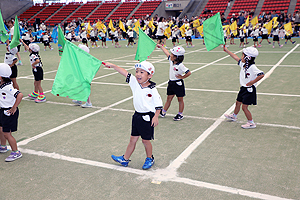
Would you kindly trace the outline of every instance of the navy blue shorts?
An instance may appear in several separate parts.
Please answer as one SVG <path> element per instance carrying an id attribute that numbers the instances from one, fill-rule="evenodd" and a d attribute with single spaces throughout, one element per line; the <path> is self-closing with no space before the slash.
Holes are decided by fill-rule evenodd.
<path id="1" fill-rule="evenodd" d="M 18 70 L 16 65 L 13 65 L 11 68 L 12 73 L 10 77 L 11 78 L 16 78 L 17 76 Z"/>
<path id="2" fill-rule="evenodd" d="M 240 87 L 240 91 L 239 92 L 236 100 L 239 102 L 241 102 L 246 105 L 257 105 L 257 103 L 256 88 L 253 84 L 251 87 Z"/>
<path id="3" fill-rule="evenodd" d="M 16 111 L 13 115 L 8 116 L 3 113 L 7 110 L 9 109 L 2 109 L 1 107 L 0 112 L 0 127 L 2 127 L 2 131 L 5 132 L 12 132 L 17 131 L 18 121 L 19 111 L 18 107 Z"/>
<path id="4" fill-rule="evenodd" d="M 37 67 L 34 69 L 33 67 L 32 71 L 34 76 L 35 81 L 38 81 L 43 80 L 43 71 L 42 67 Z"/>
<path id="5" fill-rule="evenodd" d="M 152 125 L 151 127 L 152 119 L 154 116 L 154 112 L 142 113 L 135 112 L 133 116 L 132 117 L 132 127 L 131 136 L 141 136 L 142 139 L 147 140 L 153 140 L 154 138 L 154 128 Z"/>
<path id="6" fill-rule="evenodd" d="M 185 89 L 184 82 L 181 78 L 180 80 L 174 81 L 169 80 L 167 90 L 167 95 L 176 95 L 178 97 L 184 97 L 185 95 Z"/>

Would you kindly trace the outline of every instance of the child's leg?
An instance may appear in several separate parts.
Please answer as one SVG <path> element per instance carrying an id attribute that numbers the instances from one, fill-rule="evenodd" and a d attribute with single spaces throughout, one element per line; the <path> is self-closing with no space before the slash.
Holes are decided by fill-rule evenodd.
<path id="1" fill-rule="evenodd" d="M 240 110 L 240 106 L 242 105 L 242 102 L 236 101 L 236 106 L 235 107 L 234 114 L 237 115 L 238 114 Z"/>
<path id="2" fill-rule="evenodd" d="M 90 95 L 87 100 L 87 103 L 91 104 Z"/>
<path id="3" fill-rule="evenodd" d="M 11 132 L 3 132 L 5 138 L 8 142 L 11 147 L 12 151 L 18 151 L 17 144 L 15 139 L 11 134 Z M 1 128 L 1 133 L 2 131 L 2 126 Z"/>
<path id="4" fill-rule="evenodd" d="M 130 139 L 130 141 L 127 147 L 126 151 L 124 155 L 124 159 L 129 160 L 130 156 L 131 156 L 135 149 L 136 144 L 137 140 L 138 142 L 139 136 L 131 136 Z"/>
<path id="5" fill-rule="evenodd" d="M 179 113 L 178 114 L 182 115 L 184 108 L 184 104 L 183 97 L 177 97 L 179 105 Z"/>
<path id="6" fill-rule="evenodd" d="M 252 121 L 252 116 L 249 110 L 248 109 L 248 105 L 242 104 L 242 110 L 244 111 L 245 115 L 248 120 L 248 121 Z"/>
<path id="7" fill-rule="evenodd" d="M 42 93 L 43 93 L 43 90 L 41 84 L 41 80 L 39 81 L 34 81 L 35 91 L 35 92 Z"/>
<path id="8" fill-rule="evenodd" d="M 144 145 L 146 153 L 146 156 L 150 158 L 152 158 L 152 145 L 150 140 L 145 140 L 143 139 L 142 141 Z"/>
<path id="9" fill-rule="evenodd" d="M 173 98 L 175 95 L 168 95 L 167 98 L 166 102 L 163 109 L 163 112 L 166 112 L 169 108 L 171 104 L 171 102 Z"/>
<path id="10" fill-rule="evenodd" d="M 0 127 L 0 141 L 2 146 L 6 146 L 6 138 L 4 137 L 4 133 L 2 131 L 2 127 Z"/>
<path id="11" fill-rule="evenodd" d="M 16 78 L 11 78 L 11 79 L 13 83 L 13 87 L 18 90 L 19 90 L 19 87 L 17 83 Z"/>

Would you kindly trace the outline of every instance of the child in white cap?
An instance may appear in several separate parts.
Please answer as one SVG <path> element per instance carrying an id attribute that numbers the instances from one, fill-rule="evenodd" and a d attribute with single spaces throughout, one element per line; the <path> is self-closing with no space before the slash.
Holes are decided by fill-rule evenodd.
<path id="1" fill-rule="evenodd" d="M 156 88 L 155 89 L 156 84 L 150 80 L 154 74 L 155 70 L 154 66 L 150 62 L 144 61 L 143 62 L 135 64 L 136 73 L 135 76 L 129 73 L 124 69 L 118 66 L 111 63 L 105 63 L 105 66 L 109 68 L 113 68 L 121 74 L 126 77 L 126 82 L 129 83 L 131 89 L 133 94 L 133 103 L 135 110 L 135 112 L 132 118 L 132 128 L 130 140 L 125 153 L 123 156 L 119 156 L 111 155 L 112 159 L 117 162 L 126 167 L 127 167 L 130 160 L 129 159 L 135 149 L 136 143 L 141 136 L 145 148 L 146 154 L 145 164 L 141 167 L 144 169 L 150 169 L 154 163 L 154 158 L 152 154 L 152 147 L 151 140 L 154 139 L 154 129 L 158 124 L 158 118 L 160 111 L 162 108 L 162 101 L 160 96 Z"/>
<path id="2" fill-rule="evenodd" d="M 34 100 L 35 100 L 36 103 L 46 102 L 46 97 L 43 92 L 43 89 L 41 85 L 41 81 L 43 80 L 43 70 L 42 66 L 43 66 L 40 55 L 39 54 L 40 48 L 37 44 L 33 43 L 29 44 L 29 46 L 26 45 L 23 40 L 20 39 L 20 40 L 23 44 L 25 49 L 26 49 L 30 52 L 29 59 L 30 57 L 30 62 L 32 67 L 32 71 L 34 76 L 34 90 L 32 93 L 28 94 L 28 97 Z"/>
<path id="3" fill-rule="evenodd" d="M 0 95 L 1 93 L 0 104 L 1 108 L 0 113 L 0 138 L 1 144 L 0 149 L 0 153 L 4 153 L 7 152 L 6 140 L 7 140 L 12 150 L 11 154 L 5 159 L 6 162 L 10 162 L 22 157 L 21 153 L 17 147 L 17 143 L 15 139 L 12 135 L 12 131 L 13 132 L 17 131 L 18 119 L 19 113 L 18 106 L 23 98 L 23 94 L 18 90 L 14 88 L 10 79 L 11 73 L 11 68 L 8 64 L 0 63 Z"/>
<path id="4" fill-rule="evenodd" d="M 245 129 L 256 128 L 256 125 L 253 120 L 251 113 L 248 109 L 248 105 L 257 105 L 256 88 L 255 86 L 258 81 L 264 77 L 264 72 L 258 69 L 255 64 L 254 60 L 259 54 L 257 49 L 253 47 L 248 47 L 243 49 L 243 53 L 241 59 L 235 54 L 230 51 L 225 47 L 223 47 L 224 51 L 230 55 L 233 59 L 237 61 L 239 66 L 241 67 L 240 74 L 240 83 L 241 87 L 236 100 L 236 105 L 233 114 L 225 114 L 224 116 L 228 119 L 235 121 L 237 120 L 237 116 L 240 110 L 241 105 L 244 112 L 248 120 L 247 124 L 240 126 Z"/>
<path id="5" fill-rule="evenodd" d="M 7 48 L 7 53 L 5 55 L 4 59 L 4 63 L 8 64 L 11 68 L 12 73 L 10 77 L 11 80 L 15 89 L 19 90 L 19 87 L 16 80 L 18 71 L 16 64 L 18 60 L 15 55 L 18 51 L 17 47 L 15 47 L 11 49 L 9 45 Z"/>
<path id="6" fill-rule="evenodd" d="M 91 108 L 92 106 L 92 105 L 91 101 L 90 96 L 89 96 L 85 104 L 82 104 L 82 101 L 74 100 L 71 101 L 77 105 L 79 105 L 83 108 Z M 77 46 L 83 50 L 88 53 L 90 52 L 89 48 L 85 45 L 84 44 L 80 44 Z"/>
<path id="7" fill-rule="evenodd" d="M 177 46 L 170 50 L 171 54 L 169 52 L 166 48 L 159 44 L 158 43 L 157 47 L 162 49 L 168 58 L 170 64 L 169 75 L 169 80 L 167 90 L 167 100 L 165 104 L 163 109 L 160 114 L 161 117 L 165 117 L 166 113 L 169 108 L 171 104 L 171 102 L 175 95 L 176 95 L 178 100 L 179 106 L 179 111 L 177 115 L 173 118 L 174 121 L 178 121 L 184 118 L 182 114 L 184 109 L 184 103 L 183 98 L 185 95 L 185 88 L 183 79 L 184 79 L 190 76 L 191 74 L 190 70 L 183 65 L 182 63 L 184 59 L 184 55 L 185 51 L 183 47 Z"/>

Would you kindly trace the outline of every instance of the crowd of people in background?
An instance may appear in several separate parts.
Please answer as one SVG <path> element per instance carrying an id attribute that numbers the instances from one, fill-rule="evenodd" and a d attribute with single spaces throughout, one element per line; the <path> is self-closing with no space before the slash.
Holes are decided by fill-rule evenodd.
<path id="1" fill-rule="evenodd" d="M 210 11 L 206 11 L 209 15 L 205 18 L 201 16 L 194 16 L 189 19 L 186 15 L 182 18 L 170 17 L 166 18 L 155 15 L 152 19 L 148 15 L 138 19 L 133 16 L 128 19 L 121 18 L 118 20 L 112 20 L 113 27 L 116 27 L 113 32 L 109 26 L 109 21 L 100 21 L 108 29 L 100 30 L 96 26 L 99 21 L 87 21 L 80 18 L 73 19 L 69 24 L 66 20 L 59 24 L 62 28 L 66 39 L 73 41 L 80 41 L 87 45 L 89 40 L 92 48 L 96 48 L 100 46 L 97 42 L 102 42 L 102 47 L 107 49 L 106 38 L 110 39 L 115 47 L 119 48 L 120 46 L 118 42 L 121 39 L 127 39 L 128 41 L 127 47 L 131 47 L 135 44 L 134 39 L 139 36 L 133 29 L 137 21 L 144 32 L 153 39 L 157 39 L 159 44 L 165 45 L 168 38 L 172 39 L 173 45 L 180 44 L 178 39 L 185 38 L 186 40 L 187 47 L 193 47 L 192 40 L 191 38 L 202 38 L 205 36 L 199 30 L 197 26 L 201 26 L 206 19 L 215 14 Z M 232 31 L 224 31 L 225 40 L 230 38 L 230 44 L 234 44 L 234 38 L 242 38 L 246 40 L 246 42 L 241 41 L 240 46 L 242 47 L 246 44 L 248 44 L 247 38 L 252 37 L 264 36 L 263 40 L 278 34 L 280 39 L 285 37 L 286 42 L 291 39 L 285 35 L 283 25 L 292 22 L 293 33 L 289 35 L 300 37 L 300 18 L 299 20 L 300 11 L 297 11 L 293 14 L 282 11 L 277 15 L 275 11 L 267 13 L 262 13 L 258 16 L 258 24 L 254 27 L 251 23 L 249 26 L 245 26 L 245 22 L 249 15 L 251 20 L 255 11 L 245 11 L 241 10 L 237 17 L 234 13 L 226 19 L 223 12 L 221 15 L 221 21 L 223 26 L 230 25 L 236 21 L 238 29 L 236 34 L 232 34 Z M 43 42 L 45 46 L 44 50 L 48 48 L 52 49 L 50 42 L 54 39 L 50 30 L 58 26 L 52 27 L 43 22 L 39 23 L 28 24 L 26 20 L 23 21 L 19 20 L 20 30 L 24 30 L 22 37 L 28 46 L 29 43 L 34 41 Z M 270 21 L 276 16 L 278 24 L 276 28 L 274 27 L 271 34 L 267 34 L 267 38 L 264 29 L 264 25 Z M 9 30 L 10 25 L 13 24 L 14 19 L 12 19 L 7 22 L 3 20 Z M 169 35 L 165 35 L 165 31 L 169 26 L 171 30 Z M 120 20 L 126 30 L 122 30 L 119 26 Z M 256 41 L 254 41 L 254 46 L 258 47 L 261 45 Z M 183 25 L 185 29 L 184 33 L 180 29 Z M 40 37 L 38 37 L 36 33 L 40 31 Z M 197 25 L 195 25 L 194 21 L 198 21 Z M 240 29 L 245 29 L 241 33 Z M 89 25 L 92 29 L 90 30 Z"/>

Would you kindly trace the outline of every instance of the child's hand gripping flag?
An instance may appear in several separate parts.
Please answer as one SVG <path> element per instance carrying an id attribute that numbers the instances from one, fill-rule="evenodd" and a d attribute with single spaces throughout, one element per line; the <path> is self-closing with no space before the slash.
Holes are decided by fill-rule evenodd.
<path id="1" fill-rule="evenodd" d="M 217 47 L 221 44 L 225 44 L 224 39 L 224 35 L 221 21 L 220 17 L 220 13 L 218 12 L 217 14 L 208 19 L 204 21 L 203 26 L 204 40 L 207 51 L 209 51 Z"/>
<path id="2" fill-rule="evenodd" d="M 0 39 L 3 43 L 6 42 L 9 37 L 9 33 L 8 35 L 6 28 L 5 30 L 5 27 L 2 16 L 1 9 L 0 11 Z"/>
<path id="3" fill-rule="evenodd" d="M 138 60 L 140 62 L 144 61 L 148 58 L 155 48 L 156 47 L 156 43 L 148 36 L 139 28 L 140 29 L 139 33 L 140 32 L 139 36 L 137 49 L 136 53 L 135 60 Z"/>
<path id="4" fill-rule="evenodd" d="M 17 16 L 15 17 L 14 30 L 13 38 L 10 44 L 10 47 L 11 49 L 18 46 L 20 43 L 20 35 L 19 24 Z"/>
<path id="5" fill-rule="evenodd" d="M 58 25 L 58 46 L 59 56 L 61 56 L 63 52 L 66 40 L 62 31 L 60 25 Z"/>
<path id="6" fill-rule="evenodd" d="M 65 41 L 64 53 L 61 58 L 55 79 L 53 84 L 51 93 L 57 96 L 68 97 L 77 100 L 82 101 L 86 101 L 90 95 L 91 89 L 90 85 L 95 75 L 99 69 L 102 62 L 77 46 L 68 41 Z"/>

